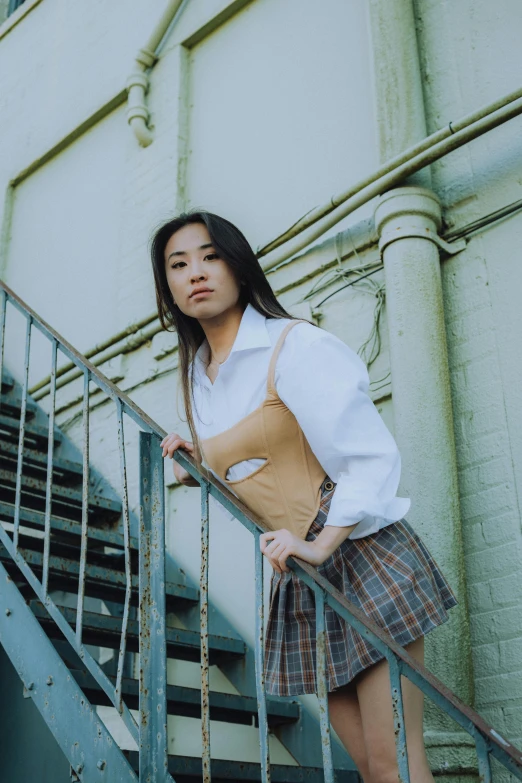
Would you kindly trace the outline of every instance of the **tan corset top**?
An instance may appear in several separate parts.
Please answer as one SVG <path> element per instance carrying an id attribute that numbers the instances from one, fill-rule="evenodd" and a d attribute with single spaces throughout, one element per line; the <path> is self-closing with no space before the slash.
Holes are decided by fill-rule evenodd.
<path id="1" fill-rule="evenodd" d="M 327 476 L 308 443 L 294 415 L 279 397 L 275 388 L 275 368 L 278 355 L 288 331 L 304 319 L 295 319 L 283 329 L 272 354 L 268 372 L 267 387 L 267 396 L 260 406 L 231 427 L 215 436 L 202 440 L 203 453 L 207 464 L 234 493 L 272 530 L 285 528 L 304 539 L 319 509 L 321 485 Z M 243 478 L 232 481 L 225 479 L 229 468 L 239 462 L 262 457 L 266 462 Z"/>

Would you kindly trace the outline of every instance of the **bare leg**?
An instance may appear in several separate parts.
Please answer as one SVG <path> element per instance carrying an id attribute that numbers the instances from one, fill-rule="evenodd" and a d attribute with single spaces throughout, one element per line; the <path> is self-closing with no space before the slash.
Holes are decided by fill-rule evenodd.
<path id="1" fill-rule="evenodd" d="M 370 783 L 368 764 L 360 711 L 356 689 L 352 682 L 328 694 L 328 701 L 330 721 L 339 738 L 355 763 L 364 783 Z"/>
<path id="2" fill-rule="evenodd" d="M 364 738 L 367 752 L 371 783 L 399 783 L 396 754 L 388 661 L 379 661 L 356 677 L 354 681 L 356 687 Z M 401 677 L 410 777 L 411 783 L 434 783 L 425 752 L 423 733 L 423 693 L 406 678 Z M 404 647 L 416 659 L 423 664 L 424 658 L 424 637 Z"/>

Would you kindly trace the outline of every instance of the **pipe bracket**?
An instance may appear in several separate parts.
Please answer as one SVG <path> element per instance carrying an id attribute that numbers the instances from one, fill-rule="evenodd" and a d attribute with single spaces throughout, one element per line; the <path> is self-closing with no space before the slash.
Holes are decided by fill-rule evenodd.
<path id="1" fill-rule="evenodd" d="M 396 226 L 392 231 L 384 231 L 379 241 L 379 250 L 382 253 L 386 247 L 395 241 L 407 238 L 418 238 L 430 240 L 435 244 L 444 252 L 450 255 L 454 255 L 465 249 L 467 242 L 465 238 L 460 239 L 450 243 L 441 238 L 437 233 L 427 226 L 411 225 Z"/>

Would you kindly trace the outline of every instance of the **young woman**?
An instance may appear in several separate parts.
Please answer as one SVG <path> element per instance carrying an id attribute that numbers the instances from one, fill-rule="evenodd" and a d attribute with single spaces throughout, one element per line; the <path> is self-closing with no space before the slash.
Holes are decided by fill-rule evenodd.
<path id="1" fill-rule="evenodd" d="M 266 687 L 268 694 L 289 695 L 315 692 L 315 610 L 313 594 L 286 566 L 288 556 L 295 555 L 317 567 L 319 571 L 421 663 L 424 635 L 448 619 L 447 610 L 458 602 L 426 547 L 404 518 L 411 501 L 396 496 L 400 475 L 400 457 L 394 440 L 368 396 L 369 374 L 357 354 L 331 333 L 304 319 L 293 319 L 278 302 L 247 239 L 231 222 L 210 212 L 186 212 L 162 225 L 153 236 L 151 251 L 159 315 L 163 328 L 178 331 L 179 374 L 192 442 L 173 432 L 161 444 L 163 456 L 172 457 L 176 448 L 186 449 L 265 521 L 271 531 L 261 536 L 261 550 L 273 568 L 265 653 Z M 388 665 L 379 652 L 327 607 L 327 669 L 331 723 L 356 764 L 365 783 L 386 783 L 398 780 Z M 411 781 L 422 783 L 432 781 L 423 743 L 423 694 L 403 677 L 403 694 Z M 173 473 L 182 484 L 200 486 L 175 460 Z"/>

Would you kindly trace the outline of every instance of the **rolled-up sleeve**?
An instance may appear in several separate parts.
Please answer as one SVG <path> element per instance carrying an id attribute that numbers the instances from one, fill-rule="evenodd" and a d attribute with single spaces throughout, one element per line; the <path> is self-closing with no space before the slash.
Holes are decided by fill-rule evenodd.
<path id="1" fill-rule="evenodd" d="M 400 478 L 401 460 L 396 443 L 368 394 L 369 379 L 366 367 L 358 355 L 341 340 L 325 330 L 321 330 L 321 335 L 312 341 L 298 340 L 296 335 L 291 347 L 280 355 L 276 375 L 276 388 L 281 399 L 295 416 L 312 450 L 323 468 L 336 484 L 325 525 L 348 526 L 358 524 L 348 538 L 360 538 L 404 517 L 410 506 L 410 499 L 396 497 Z M 298 325 L 289 333 L 287 340 L 299 330 Z"/>

